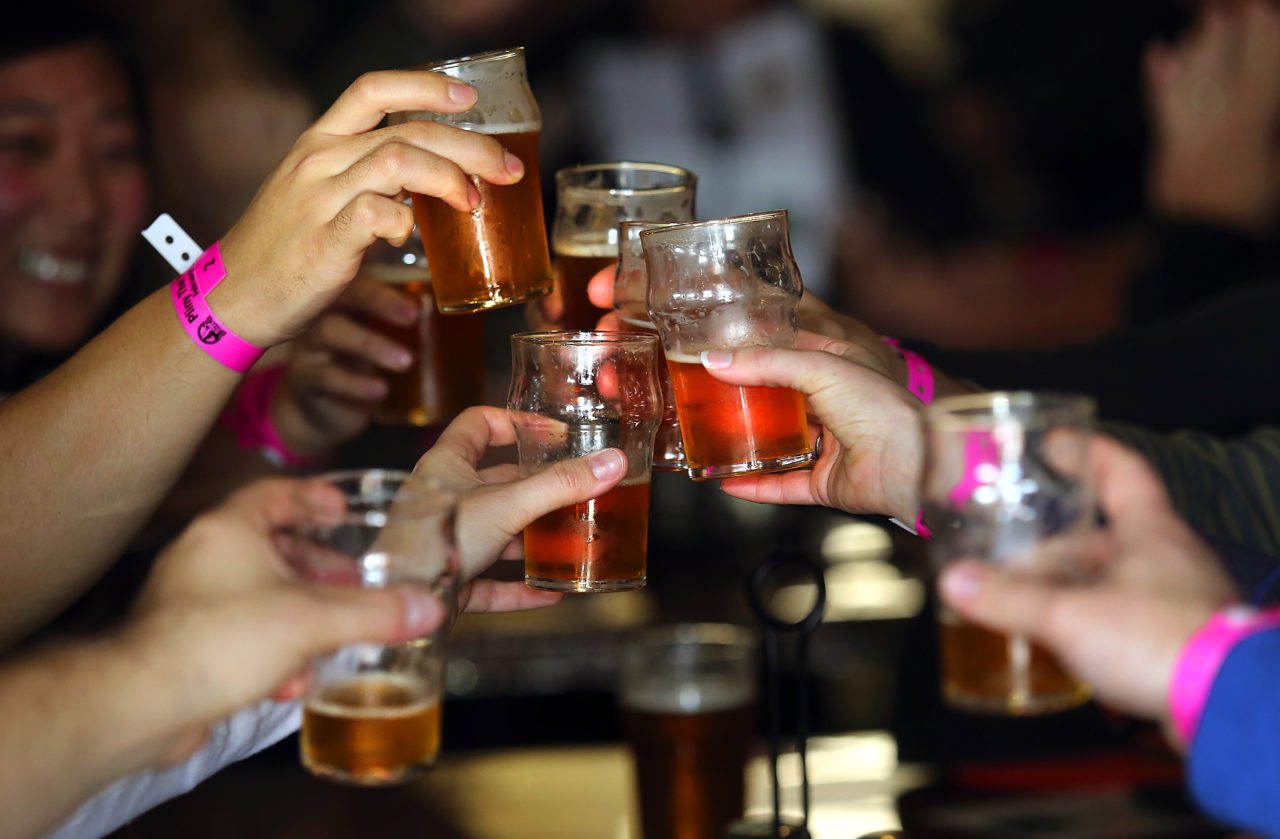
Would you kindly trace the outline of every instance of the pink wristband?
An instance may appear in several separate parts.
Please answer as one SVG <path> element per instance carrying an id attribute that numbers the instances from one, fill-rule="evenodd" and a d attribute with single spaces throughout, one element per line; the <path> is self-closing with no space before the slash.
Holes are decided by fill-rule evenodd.
<path id="1" fill-rule="evenodd" d="M 897 339 L 882 336 L 882 341 L 893 348 L 904 359 L 908 367 L 908 376 L 907 389 L 926 405 L 932 403 L 934 396 L 934 379 L 931 367 L 920 355 L 902 348 Z M 932 532 L 925 523 L 923 510 L 919 510 L 915 524 L 916 535 L 930 541 L 933 537 Z"/>
<path id="2" fill-rule="evenodd" d="M 180 323 L 194 343 L 222 365 L 237 373 L 247 372 L 262 354 L 264 350 L 244 340 L 224 326 L 210 310 L 206 297 L 227 275 L 221 259 L 219 246 L 216 242 L 199 257 L 192 268 L 175 279 L 171 286 L 171 295 Z"/>
<path id="3" fill-rule="evenodd" d="M 317 459 L 300 455 L 290 450 L 271 423 L 270 410 L 273 395 L 285 370 L 284 365 L 271 367 L 247 377 L 237 392 L 234 403 L 225 410 L 219 419 L 219 424 L 234 432 L 240 449 L 257 449 L 275 465 L 297 468 L 307 467 L 316 463 Z"/>
<path id="4" fill-rule="evenodd" d="M 1183 647 L 1175 664 L 1169 695 L 1169 703 L 1172 721 L 1183 742 L 1189 744 L 1193 739 L 1212 685 L 1222 663 L 1236 644 L 1246 637 L 1260 631 L 1280 626 L 1280 607 L 1259 611 L 1250 607 L 1235 605 L 1216 612 L 1209 620 Z"/>

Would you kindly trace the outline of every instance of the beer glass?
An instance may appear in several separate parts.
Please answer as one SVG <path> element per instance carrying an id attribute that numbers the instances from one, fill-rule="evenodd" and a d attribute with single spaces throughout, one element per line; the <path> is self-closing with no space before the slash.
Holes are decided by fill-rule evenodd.
<path id="1" fill-rule="evenodd" d="M 622 482 L 602 496 L 553 511 L 529 525 L 524 532 L 526 585 L 538 589 L 579 592 L 619 591 L 643 587 L 646 580 L 649 491 L 653 441 L 662 410 L 655 372 L 657 336 L 633 333 L 580 332 L 576 333 L 528 333 L 512 336 L 513 371 L 508 406 L 514 423 L 521 473 L 528 475 L 556 462 L 615 446 L 627 454 L 628 470 Z"/>
<path id="2" fill-rule="evenodd" d="M 593 275 L 619 258 L 618 222 L 635 219 L 671 222 L 693 221 L 696 181 L 694 173 L 679 167 L 656 163 L 608 162 L 565 167 L 556 172 L 557 206 L 552 233 L 556 278 L 555 293 L 563 313 L 559 322 L 567 330 L 589 330 L 594 328 L 601 313 L 587 298 L 587 284 Z"/>
<path id="3" fill-rule="evenodd" d="M 398 644 L 359 643 L 313 660 L 311 683 L 304 698 L 300 745 L 302 765 L 318 776 L 366 786 L 399 782 L 432 766 L 440 745 L 445 625 L 429 636 Z M 307 578 L 324 584 L 375 587 L 403 584 L 422 586 L 443 600 L 450 615 L 455 612 L 458 560 L 453 535 L 453 496 L 437 482 L 402 472 L 368 470 L 331 473 L 319 477 L 346 500 L 343 511 L 316 511 L 305 524 L 282 535 L 282 550 L 290 566 Z"/>
<path id="4" fill-rule="evenodd" d="M 377 242 L 366 252 L 359 275 L 412 296 L 418 309 L 418 322 L 405 326 L 370 317 L 365 320 L 367 326 L 413 352 L 412 366 L 402 372 L 378 371 L 388 384 L 388 394 L 374 409 L 374 419 L 382 424 L 423 426 L 446 423 L 466 408 L 483 402 L 483 315 L 465 314 L 445 317 L 440 313 L 433 296 L 431 279 L 417 227 L 403 248 L 396 248 L 383 240 Z"/>
<path id="5" fill-rule="evenodd" d="M 422 68 L 450 76 L 474 87 L 478 95 L 476 106 L 462 113 L 404 112 L 388 115 L 391 124 L 414 120 L 426 120 L 488 134 L 523 161 L 526 175 L 515 185 L 494 185 L 475 176 L 470 177 L 481 197 L 480 206 L 468 212 L 458 211 L 436 197 L 411 194 L 440 312 L 452 314 L 512 305 L 549 293 L 553 287 L 540 188 L 537 143 L 541 127 L 541 114 L 527 82 L 523 47 L 438 62 Z"/>
<path id="6" fill-rule="evenodd" d="M 618 246 L 618 261 L 614 290 L 614 307 L 624 330 L 659 335 L 647 312 L 648 278 L 639 236 L 645 230 L 669 227 L 674 223 L 629 220 L 619 223 L 617 230 Z M 664 350 L 659 342 L 657 372 L 663 405 L 662 419 L 655 438 L 653 462 L 653 469 L 661 471 L 687 471 L 688 465 L 685 456 L 672 385 Z"/>
<path id="7" fill-rule="evenodd" d="M 926 460 L 921 491 L 926 521 L 935 535 L 929 549 L 938 569 L 962 557 L 993 563 L 1021 574 L 1079 582 L 1087 575 L 1079 560 L 1080 542 L 1096 524 L 1088 446 L 1095 406 L 1090 398 L 1071 395 L 999 392 L 942 398 L 925 409 Z M 944 606 L 939 610 L 943 692 L 949 704 L 972 711 L 1015 715 L 1038 714 L 1072 707 L 1087 700 L 1091 690 L 1066 671 L 1051 653 L 1025 638 L 998 633 L 964 621 Z"/>
<path id="8" fill-rule="evenodd" d="M 762 346 L 794 346 L 797 307 L 802 291 L 801 278 L 790 247 L 786 210 L 649 229 L 639 233 L 649 276 L 648 311 L 663 338 L 689 473 L 694 480 L 718 479 L 735 475 L 781 471 L 813 461 L 803 396 L 793 389 L 763 386 L 739 387 L 712 377 L 700 363 L 700 352 Z"/>
<path id="9" fill-rule="evenodd" d="M 746 628 L 722 624 L 685 624 L 651 629 L 642 633 L 624 650 L 619 698 L 624 732 L 633 757 L 644 839 L 719 839 L 730 824 L 743 816 L 745 792 L 744 773 L 756 727 L 755 639 Z"/>

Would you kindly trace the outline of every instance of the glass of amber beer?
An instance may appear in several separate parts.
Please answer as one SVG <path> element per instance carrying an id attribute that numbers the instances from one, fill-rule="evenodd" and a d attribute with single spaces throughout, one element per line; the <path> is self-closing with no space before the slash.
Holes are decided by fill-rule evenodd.
<path id="1" fill-rule="evenodd" d="M 690 476 L 697 481 L 737 475 L 781 471 L 813 461 L 803 396 L 793 389 L 763 386 L 741 387 L 724 383 L 706 371 L 700 361 L 702 351 L 735 349 L 756 346 L 794 346 L 797 307 L 803 289 L 790 244 L 786 210 L 649 229 L 639 233 L 649 276 L 648 310 L 663 339 Z"/>
<path id="2" fill-rule="evenodd" d="M 1079 395 L 997 392 L 942 398 L 925 409 L 926 461 L 921 488 L 925 519 L 935 536 L 929 548 L 937 568 L 964 557 L 994 563 L 1020 574 L 1081 583 L 1088 573 L 1080 561 L 1080 542 L 1094 526 L 1096 517 L 1087 448 L 1094 417 L 1094 401 Z M 944 607 L 939 607 L 943 692 L 950 705 L 977 712 L 1016 715 L 1044 713 L 1076 706 L 1090 698 L 1091 690 L 1068 672 L 1047 650 L 1023 637 L 1001 634 L 966 622 Z"/>
<path id="3" fill-rule="evenodd" d="M 672 226 L 673 223 L 629 220 L 618 224 L 618 260 L 614 290 L 614 307 L 622 326 L 625 330 L 660 335 L 647 312 L 648 278 L 639 236 L 643 231 Z M 671 379 L 662 345 L 659 342 L 657 372 L 662 396 L 663 412 L 654 445 L 653 469 L 660 471 L 687 471 L 688 467 L 681 436 Z"/>
<path id="4" fill-rule="evenodd" d="M 624 651 L 619 699 L 624 732 L 632 753 L 639 801 L 643 839 L 720 839 L 728 826 L 743 815 L 745 800 L 744 772 L 756 730 L 755 637 L 745 628 L 723 624 L 685 624 L 646 630 Z"/>
<path id="5" fill-rule="evenodd" d="M 313 660 L 311 682 L 304 699 L 300 746 L 302 765 L 318 776 L 361 785 L 395 784 L 432 766 L 440 745 L 445 626 L 429 636 L 398 644 L 354 644 Z M 453 535 L 453 496 L 437 482 L 402 472 L 368 470 L 332 473 L 318 477 L 345 500 L 345 509 L 317 511 L 306 524 L 282 535 L 283 552 L 291 567 L 309 579 L 327 584 L 372 587 L 415 585 L 427 588 L 443 600 L 450 615 L 456 610 L 457 555 Z"/>
<path id="6" fill-rule="evenodd" d="M 641 219 L 664 222 L 686 222 L 694 219 L 696 176 L 689 170 L 665 164 L 630 162 L 608 162 L 577 165 L 560 169 L 556 174 L 557 205 L 552 234 L 556 276 L 556 295 L 562 311 L 560 323 L 564 329 L 589 330 L 594 328 L 602 313 L 587 298 L 587 283 L 593 275 L 619 258 L 618 222 Z"/>
<path id="7" fill-rule="evenodd" d="M 515 429 L 521 473 L 529 475 L 555 462 L 614 447 L 621 448 L 628 458 L 628 473 L 621 483 L 601 496 L 551 512 L 524 529 L 525 584 L 538 589 L 578 592 L 620 591 L 643 587 L 646 581 L 649 496 L 653 440 L 662 410 L 655 370 L 658 337 L 648 334 L 613 332 L 580 332 L 576 333 L 525 333 L 512 336 L 513 370 L 508 405 Z"/>
<path id="8" fill-rule="evenodd" d="M 423 68 L 469 83 L 478 93 L 477 105 L 463 113 L 404 112 L 388 115 L 391 124 L 413 120 L 426 120 L 491 135 L 525 164 L 525 176 L 513 185 L 493 185 L 473 175 L 472 180 L 482 199 L 478 207 L 468 212 L 458 211 L 435 197 L 411 194 L 433 280 L 434 292 L 441 313 L 454 314 L 516 304 L 551 292 L 553 281 L 542 206 L 537 149 L 542 117 L 527 80 L 523 47 L 432 63 Z"/>
<path id="9" fill-rule="evenodd" d="M 382 424 L 422 426 L 445 423 L 466 408 L 483 402 L 483 314 L 442 315 L 435 301 L 421 239 L 416 227 L 405 247 L 397 248 L 380 239 L 366 252 L 359 275 L 410 296 L 418 308 L 418 319 L 414 324 L 406 326 L 371 317 L 366 319 L 366 325 L 413 352 L 413 363 L 402 372 L 379 371 L 389 386 L 387 395 L 374 409 L 374 419 Z"/>

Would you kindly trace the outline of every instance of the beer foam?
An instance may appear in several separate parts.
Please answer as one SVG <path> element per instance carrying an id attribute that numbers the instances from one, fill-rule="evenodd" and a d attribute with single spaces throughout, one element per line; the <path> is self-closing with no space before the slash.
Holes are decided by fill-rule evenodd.
<path id="1" fill-rule="evenodd" d="M 426 688 L 421 681 L 401 676 L 380 674 L 367 676 L 359 676 L 326 686 L 318 696 L 309 697 L 305 703 L 308 710 L 336 717 L 366 719 L 384 719 L 405 717 L 420 713 L 437 704 L 438 700 L 426 694 Z M 391 688 L 404 692 L 406 701 L 391 706 L 383 705 L 366 706 L 349 704 L 326 696 L 342 689 L 358 689 L 367 684 L 369 692 L 376 693 Z"/>
<path id="2" fill-rule="evenodd" d="M 553 242 L 553 246 L 556 256 L 561 256 L 591 258 L 608 258 L 616 260 L 618 256 L 618 247 L 616 243 L 592 241 L 576 241 L 572 239 L 558 239 Z"/>
<path id="3" fill-rule="evenodd" d="M 749 704 L 754 698 L 754 685 L 737 678 L 709 676 L 695 683 L 675 685 L 662 681 L 656 681 L 650 684 L 626 686 L 622 700 L 624 706 L 635 711 L 664 714 L 685 714 L 706 713 L 733 709 Z"/>
<path id="4" fill-rule="evenodd" d="M 673 361 L 701 366 L 701 361 L 700 354 L 692 355 L 683 353 L 675 352 L 668 350 L 666 354 L 667 361 Z"/>
<path id="5" fill-rule="evenodd" d="M 647 319 L 631 318 L 624 316 L 620 310 L 618 310 L 619 318 L 623 323 L 642 329 L 646 332 L 653 333 L 658 332 L 656 325 Z"/>
<path id="6" fill-rule="evenodd" d="M 362 265 L 360 275 L 388 285 L 402 285 L 414 282 L 421 282 L 425 283 L 430 281 L 430 273 L 425 265 L 400 265 L 392 263 L 375 263 Z"/>

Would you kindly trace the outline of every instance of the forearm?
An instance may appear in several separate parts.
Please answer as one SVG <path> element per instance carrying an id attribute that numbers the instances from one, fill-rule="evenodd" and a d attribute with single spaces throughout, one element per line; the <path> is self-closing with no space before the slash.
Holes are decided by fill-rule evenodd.
<path id="1" fill-rule="evenodd" d="M 108 640 L 43 651 L 0 668 L 0 810 L 0 835 L 17 839 L 39 836 L 70 814 L 73 809 L 115 779 L 159 763 L 175 742 L 177 723 L 166 718 L 167 710 L 157 700 L 161 688 L 120 642 Z"/>
<path id="2" fill-rule="evenodd" d="M 0 610 L 0 645 L 6 645 L 46 621 L 93 583 L 155 510 L 177 480 L 240 378 L 201 351 L 185 334 L 173 310 L 168 290 L 163 288 L 129 311 L 57 371 L 0 405 L 0 471 L 6 478 L 0 490 L 0 535 L 6 550 L 0 569 L 0 591 L 10 593 Z"/>

